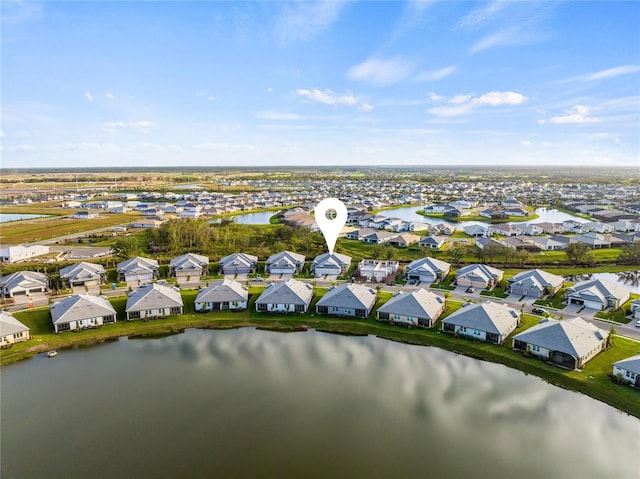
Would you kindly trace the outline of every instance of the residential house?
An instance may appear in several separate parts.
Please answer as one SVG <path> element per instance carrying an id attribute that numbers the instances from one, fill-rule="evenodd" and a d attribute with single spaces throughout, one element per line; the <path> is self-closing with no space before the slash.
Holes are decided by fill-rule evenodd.
<path id="1" fill-rule="evenodd" d="M 176 277 L 179 282 L 183 280 L 188 281 L 199 281 L 202 276 L 208 274 L 209 257 L 192 253 L 187 253 L 172 259 L 169 264 L 171 277 Z"/>
<path id="2" fill-rule="evenodd" d="M 631 302 L 630 311 L 634 319 L 640 320 L 640 299 L 636 299 Z"/>
<path id="3" fill-rule="evenodd" d="M 640 353 L 631 357 L 613 363 L 613 375 L 629 383 L 632 387 L 640 388 Z"/>
<path id="4" fill-rule="evenodd" d="M 345 234 L 345 238 L 355 240 L 360 240 L 364 237 L 371 234 L 375 233 L 375 230 L 374 230 L 370 228 L 360 228 L 353 231 L 349 231 L 349 232 Z"/>
<path id="5" fill-rule="evenodd" d="M 522 228 L 518 226 L 514 225 L 506 224 L 495 224 L 488 227 L 490 231 L 494 234 L 510 237 L 515 236 L 519 236 L 525 233 Z"/>
<path id="6" fill-rule="evenodd" d="M 486 208 L 487 209 L 483 209 L 478 212 L 479 215 L 490 219 L 499 219 L 508 218 L 508 216 L 502 209 Z"/>
<path id="7" fill-rule="evenodd" d="M 612 233 L 615 231 L 615 227 L 611 223 L 595 222 L 586 222 L 583 226 L 586 230 L 597 233 L 606 234 Z"/>
<path id="8" fill-rule="evenodd" d="M 392 233 L 384 231 L 378 231 L 362 237 L 360 240 L 365 243 L 370 244 L 381 244 L 389 242 L 395 235 Z"/>
<path id="9" fill-rule="evenodd" d="M 607 248 L 611 247 L 611 242 L 607 238 L 600 234 L 591 232 L 580 235 L 576 235 L 572 237 L 572 241 L 576 242 L 585 243 L 594 248 Z"/>
<path id="10" fill-rule="evenodd" d="M 510 207 L 508 208 L 504 208 L 503 210 L 506 215 L 511 216 L 525 217 L 530 215 L 529 211 L 523 208 L 515 207 Z"/>
<path id="11" fill-rule="evenodd" d="M 419 236 L 409 233 L 404 233 L 392 237 L 388 242 L 389 246 L 398 247 L 404 248 L 419 242 L 421 238 Z"/>
<path id="12" fill-rule="evenodd" d="M 520 350 L 565 368 L 572 369 L 579 369 L 584 367 L 587 362 L 606 347 L 607 332 L 585 321 L 580 317 L 564 320 L 543 319 L 536 325 L 512 337 L 512 349 Z"/>
<path id="13" fill-rule="evenodd" d="M 537 269 L 523 271 L 508 279 L 510 293 L 514 295 L 540 298 L 544 296 L 552 296 L 560 290 L 563 284 L 564 279 L 562 276 L 556 275 Z"/>
<path id="14" fill-rule="evenodd" d="M 314 276 L 319 277 L 327 275 L 333 275 L 338 276 L 346 274 L 351 264 L 351 257 L 337 253 L 325 253 L 316 257 L 311 264 L 310 271 Z"/>
<path id="15" fill-rule="evenodd" d="M 376 291 L 363 285 L 355 284 L 342 284 L 329 290 L 316 304 L 316 313 L 321 314 L 328 314 L 345 317 L 367 318 L 371 312 L 376 302 Z"/>
<path id="16" fill-rule="evenodd" d="M 368 282 L 375 280 L 375 282 L 380 282 L 388 276 L 395 274 L 399 267 L 399 262 L 391 260 L 382 260 L 364 259 L 358 263 L 357 267 L 358 273 L 361 276 Z"/>
<path id="17" fill-rule="evenodd" d="M 43 273 L 28 271 L 19 271 L 0 278 L 0 289 L 4 297 L 13 297 L 16 295 L 28 295 L 35 292 L 45 292 L 48 284 L 47 276 Z"/>
<path id="18" fill-rule="evenodd" d="M 106 282 L 106 272 L 104 267 L 100 264 L 84 262 L 80 262 L 63 268 L 59 271 L 60 278 L 68 287 L 81 286 L 93 286 L 103 284 Z"/>
<path id="19" fill-rule="evenodd" d="M 255 303 L 256 311 L 261 312 L 271 312 L 306 313 L 313 298 L 313 285 L 293 279 L 290 279 L 284 282 L 271 283 L 260 295 Z"/>
<path id="20" fill-rule="evenodd" d="M 486 227 L 481 225 L 475 224 L 471 224 L 463 227 L 463 231 L 468 235 L 476 238 L 485 237 L 490 237 L 493 233 Z"/>
<path id="21" fill-rule="evenodd" d="M 88 219 L 97 218 L 98 214 L 97 213 L 86 210 L 82 210 L 75 213 L 72 217 L 74 219 Z"/>
<path id="22" fill-rule="evenodd" d="M 615 310 L 621 307 L 630 297 L 631 291 L 623 286 L 604 280 L 598 279 L 581 282 L 566 289 L 565 298 L 568 304 L 577 304 L 582 305 L 587 308 L 602 310 L 608 308 Z"/>
<path id="23" fill-rule="evenodd" d="M 520 312 L 506 305 L 488 301 L 482 303 L 470 305 L 457 310 L 442 321 L 442 331 L 449 332 L 496 344 L 502 344 L 506 339 L 516 328 L 520 323 Z"/>
<path id="24" fill-rule="evenodd" d="M 455 227 L 451 225 L 443 223 L 439 223 L 433 227 L 437 232 L 439 234 L 446 235 L 450 235 L 454 233 L 455 231 Z"/>
<path id="25" fill-rule="evenodd" d="M 560 223 L 541 222 L 536 224 L 544 233 L 549 234 L 560 234 L 565 232 L 566 228 Z"/>
<path id="26" fill-rule="evenodd" d="M 100 327 L 104 324 L 113 323 L 117 321 L 117 314 L 114 308 L 105 297 L 82 294 L 68 297 L 60 301 L 53 303 L 50 308 L 50 314 L 55 333 Z"/>
<path id="27" fill-rule="evenodd" d="M 567 247 L 567 243 L 562 242 L 546 237 L 536 237 L 529 240 L 543 251 L 549 251 L 565 249 Z"/>
<path id="28" fill-rule="evenodd" d="M 376 311 L 376 319 L 403 324 L 410 326 L 417 326 L 432 327 L 443 312 L 445 308 L 445 302 L 443 298 L 425 289 L 421 288 L 409 293 L 398 292 Z"/>
<path id="29" fill-rule="evenodd" d="M 162 224 L 163 222 L 161 220 L 153 218 L 149 218 L 151 219 L 144 219 L 135 221 L 130 224 L 130 227 L 135 228 L 159 228 Z"/>
<path id="30" fill-rule="evenodd" d="M 179 289 L 174 287 L 153 283 L 138 290 L 131 292 L 127 300 L 125 309 L 126 313 L 126 319 L 131 320 L 140 319 L 145 320 L 154 319 L 183 314 L 183 301 Z"/>
<path id="31" fill-rule="evenodd" d="M 15 343 L 30 340 L 30 329 L 18 320 L 10 313 L 6 311 L 0 311 L 0 348 L 5 348 L 9 347 Z"/>
<path id="32" fill-rule="evenodd" d="M 457 286 L 475 287 L 483 289 L 491 288 L 499 283 L 503 277 L 503 271 L 484 264 L 472 264 L 462 267 L 456 271 L 456 282 Z"/>
<path id="33" fill-rule="evenodd" d="M 476 239 L 475 244 L 479 249 L 483 250 L 487 247 L 499 248 L 503 248 L 507 247 L 502 241 L 490 238 L 482 237 Z"/>
<path id="34" fill-rule="evenodd" d="M 135 257 L 117 264 L 116 270 L 121 281 L 131 282 L 133 281 L 146 282 L 150 282 L 158 278 L 159 272 L 159 265 L 157 260 L 140 257 Z"/>
<path id="35" fill-rule="evenodd" d="M 300 273 L 304 267 L 305 257 L 304 255 L 287 251 L 283 251 L 270 256 L 267 260 L 265 269 L 267 273 L 274 274 L 293 274 Z"/>
<path id="36" fill-rule="evenodd" d="M 517 251 L 526 251 L 534 253 L 540 252 L 541 248 L 528 237 L 518 236 L 520 237 L 509 237 L 505 238 L 500 242 L 505 246 L 514 249 Z"/>
<path id="37" fill-rule="evenodd" d="M 543 234 L 543 229 L 541 228 L 536 224 L 526 224 L 522 226 L 522 229 L 525 235 L 534 236 L 540 235 Z"/>
<path id="38" fill-rule="evenodd" d="M 424 258 L 412 261 L 405 269 L 405 280 L 410 281 L 414 281 L 427 283 L 431 283 L 443 280 L 448 274 L 451 266 L 449 263 L 429 257 Z"/>
<path id="39" fill-rule="evenodd" d="M 228 255 L 220 259 L 219 264 L 219 271 L 223 274 L 243 274 L 254 273 L 257 268 L 258 258 L 255 256 L 243 253 L 233 253 L 235 254 Z"/>
<path id="40" fill-rule="evenodd" d="M 427 237 L 422 237 L 418 243 L 419 247 L 425 247 L 429 248 L 433 250 L 440 250 L 445 243 L 445 239 L 440 237 L 432 236 L 425 236 Z"/>
<path id="41" fill-rule="evenodd" d="M 234 280 L 224 279 L 213 283 L 206 288 L 199 291 L 194 303 L 194 308 L 196 312 L 214 311 L 223 310 L 242 310 L 247 309 L 248 299 L 248 289 L 239 282 Z"/>
<path id="42" fill-rule="evenodd" d="M 0 248 L 0 261 L 9 263 L 13 263 L 30 259 L 35 257 L 44 255 L 49 253 L 51 249 L 47 246 L 39 245 L 18 245 L 16 246 L 8 246 Z"/>

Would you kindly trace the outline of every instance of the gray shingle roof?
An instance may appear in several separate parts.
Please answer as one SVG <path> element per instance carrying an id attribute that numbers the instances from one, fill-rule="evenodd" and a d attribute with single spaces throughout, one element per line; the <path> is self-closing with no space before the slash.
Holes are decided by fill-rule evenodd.
<path id="1" fill-rule="evenodd" d="M 116 311 L 108 300 L 102 297 L 89 295 L 73 295 L 51 305 L 50 312 L 53 324 L 58 324 L 85 319 L 116 315 Z"/>
<path id="2" fill-rule="evenodd" d="M 374 305 L 376 298 L 376 294 L 375 290 L 359 284 L 343 284 L 329 290 L 318 302 L 316 306 L 328 306 L 346 308 L 363 309 L 370 310 Z"/>
<path id="3" fill-rule="evenodd" d="M 606 338 L 607 332 L 602 330 L 578 317 L 572 319 L 562 320 L 543 319 L 536 325 L 521 333 L 514 336 L 513 341 L 517 340 L 546 348 L 553 351 L 559 351 L 570 355 L 576 358 L 582 357 L 599 344 Z"/>
<path id="4" fill-rule="evenodd" d="M 9 291 L 17 287 L 21 287 L 26 288 L 26 287 L 33 288 L 40 286 L 46 286 L 47 278 L 45 274 L 37 272 L 27 271 L 19 271 L 0 278 L 0 285 Z"/>
<path id="5" fill-rule="evenodd" d="M 636 355 L 616 362 L 612 365 L 627 370 L 636 374 L 640 374 L 640 354 Z"/>
<path id="6" fill-rule="evenodd" d="M 474 276 L 485 279 L 487 281 L 491 281 L 496 278 L 501 278 L 503 275 L 503 271 L 483 264 L 472 264 L 463 267 L 457 270 L 456 274 L 456 278 L 469 275 Z"/>
<path id="7" fill-rule="evenodd" d="M 266 264 L 269 265 L 273 265 L 277 267 L 294 266 L 298 263 L 302 264 L 305 260 L 305 256 L 301 254 L 295 253 L 288 251 L 283 251 L 272 255 L 268 258 Z"/>
<path id="8" fill-rule="evenodd" d="M 421 288 L 408 293 L 397 293 L 383 305 L 377 311 L 392 314 L 398 314 L 420 318 L 434 319 L 444 304 L 444 300 L 439 296 L 425 289 Z"/>
<path id="9" fill-rule="evenodd" d="M 329 266 L 329 265 L 339 267 L 345 266 L 351 264 L 351 257 L 349 256 L 337 253 L 325 253 L 318 256 L 313 260 L 312 267 L 321 267 L 321 268 Z"/>
<path id="10" fill-rule="evenodd" d="M 132 272 L 145 271 L 158 271 L 158 261 L 152 259 L 140 257 L 137 257 L 118 263 L 116 270 L 125 274 Z"/>
<path id="11" fill-rule="evenodd" d="M 299 304 L 309 305 L 313 295 L 313 289 L 312 285 L 293 279 L 287 280 L 289 281 L 270 284 L 261 294 L 256 301 L 257 304 Z"/>
<path id="12" fill-rule="evenodd" d="M 179 289 L 154 283 L 135 291 L 128 297 L 125 312 L 148 310 L 172 307 L 179 307 L 183 306 L 183 302 Z"/>
<path id="13" fill-rule="evenodd" d="M 562 276 L 552 274 L 539 269 L 530 270 L 521 272 L 508 279 L 508 282 L 512 284 L 516 283 L 525 287 L 534 286 L 538 289 L 542 290 L 546 287 L 556 288 L 562 285 L 564 280 Z"/>
<path id="14" fill-rule="evenodd" d="M 421 271 L 429 272 L 435 275 L 445 272 L 449 271 L 451 266 L 449 263 L 436 259 L 429 257 L 425 258 L 412 261 L 405 269 L 405 274 L 415 273 L 419 273 Z"/>
<path id="15" fill-rule="evenodd" d="M 567 287 L 566 295 L 579 295 L 584 292 L 587 292 L 598 297 L 606 304 L 605 298 L 612 297 L 620 300 L 629 297 L 631 291 L 623 286 L 604 280 L 596 279 L 582 282 L 568 288 Z"/>
<path id="16" fill-rule="evenodd" d="M 199 255 L 191 253 L 188 253 L 172 259 L 169 264 L 170 267 L 177 270 L 200 270 L 204 267 L 209 264 L 209 259 L 207 256 Z"/>
<path id="17" fill-rule="evenodd" d="M 85 281 L 99 279 L 105 276 L 106 274 L 105 268 L 100 264 L 84 262 L 80 262 L 61 269 L 59 273 L 61 278 L 67 279 L 71 281 Z"/>
<path id="18" fill-rule="evenodd" d="M 520 313 L 511 307 L 490 301 L 487 301 L 480 304 L 469 305 L 458 310 L 446 318 L 442 320 L 442 323 L 448 323 L 471 328 L 487 332 L 499 334 L 504 334 L 508 331 L 512 330 L 511 326 L 519 321 Z"/>
<path id="19" fill-rule="evenodd" d="M 248 297 L 248 291 L 238 281 L 225 279 L 215 282 L 208 287 L 200 291 L 195 299 L 195 303 L 212 303 L 232 301 L 247 301 Z"/>
<path id="20" fill-rule="evenodd" d="M 28 331 L 30 329 L 18 320 L 10 313 L 5 311 L 0 311 L 0 336 L 5 336 L 10 335 L 21 332 Z"/>
<path id="21" fill-rule="evenodd" d="M 250 267 L 256 264 L 258 260 L 257 256 L 255 256 L 243 253 L 235 253 L 226 256 L 220 259 L 219 264 L 219 268 L 223 269 L 228 266 L 241 265 L 245 266 Z"/>

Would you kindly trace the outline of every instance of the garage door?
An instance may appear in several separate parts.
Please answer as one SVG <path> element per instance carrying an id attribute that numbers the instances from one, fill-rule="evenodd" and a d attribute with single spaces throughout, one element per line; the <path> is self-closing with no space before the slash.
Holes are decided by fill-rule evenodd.
<path id="1" fill-rule="evenodd" d="M 588 308 L 592 309 L 596 309 L 600 310 L 602 308 L 602 304 L 598 302 L 590 301 L 585 301 L 584 304 L 585 307 Z"/>
<path id="2" fill-rule="evenodd" d="M 127 281 L 148 281 L 153 280 L 151 276 L 147 274 L 139 274 L 135 275 L 127 275 L 126 278 Z"/>

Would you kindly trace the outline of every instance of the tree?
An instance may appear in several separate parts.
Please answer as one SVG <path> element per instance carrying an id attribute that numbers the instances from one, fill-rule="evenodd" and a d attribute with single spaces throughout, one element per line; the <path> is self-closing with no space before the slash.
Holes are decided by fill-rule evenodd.
<path id="1" fill-rule="evenodd" d="M 531 255 L 527 250 L 520 250 L 517 254 L 517 256 L 516 261 L 519 267 L 523 267 L 525 265 L 530 261 Z"/>
<path id="2" fill-rule="evenodd" d="M 635 265 L 640 265 L 640 242 L 633 242 L 635 243 L 624 245 L 622 248 L 622 252 L 619 257 L 619 261 L 626 264 Z"/>
<path id="3" fill-rule="evenodd" d="M 449 251 L 449 255 L 456 264 L 459 265 L 461 261 L 464 257 L 466 254 L 466 250 L 464 246 L 459 246 L 461 245 L 455 244 Z"/>
<path id="4" fill-rule="evenodd" d="M 618 334 L 617 333 L 617 330 L 612 326 L 611 326 L 606 342 L 606 347 L 609 348 L 614 346 L 614 335 Z"/>
<path id="5" fill-rule="evenodd" d="M 591 252 L 591 248 L 588 244 L 584 243 L 577 242 L 575 243 L 570 243 L 565 250 L 567 257 L 571 263 L 575 265 L 580 264 L 590 264 L 594 262 L 593 256 Z"/>
<path id="6" fill-rule="evenodd" d="M 113 248 L 115 256 L 122 259 L 127 259 L 135 256 L 139 251 L 139 246 L 137 238 L 133 236 L 125 236 L 118 239 L 115 244 Z"/>
<path id="7" fill-rule="evenodd" d="M 389 246 L 387 246 L 385 250 L 384 255 L 385 259 L 390 260 L 391 260 L 395 257 L 396 251 L 393 247 Z"/>

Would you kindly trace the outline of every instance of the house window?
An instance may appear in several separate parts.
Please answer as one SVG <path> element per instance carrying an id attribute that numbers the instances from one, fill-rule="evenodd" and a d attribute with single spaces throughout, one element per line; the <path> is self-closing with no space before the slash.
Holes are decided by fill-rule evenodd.
<path id="1" fill-rule="evenodd" d="M 14 339 L 17 339 L 23 337 L 23 332 L 19 332 L 14 334 Z"/>
<path id="2" fill-rule="evenodd" d="M 172 307 L 170 310 L 170 314 L 174 315 L 178 315 L 181 314 L 181 308 L 179 307 Z"/>
<path id="3" fill-rule="evenodd" d="M 58 331 L 63 331 L 70 330 L 70 324 L 68 323 L 62 323 L 57 326 Z"/>
<path id="4" fill-rule="evenodd" d="M 257 310 L 260 311 L 267 311 L 267 304 L 263 303 L 259 303 L 258 305 L 257 303 Z"/>
<path id="5" fill-rule="evenodd" d="M 129 313 L 129 319 L 139 319 L 141 316 L 141 312 L 139 311 L 132 311 L 130 312 Z"/>

